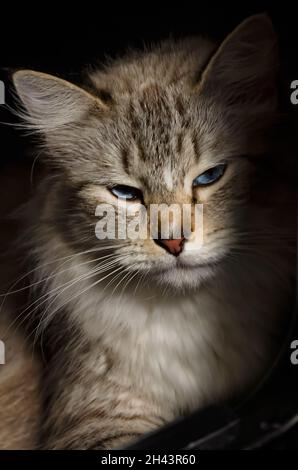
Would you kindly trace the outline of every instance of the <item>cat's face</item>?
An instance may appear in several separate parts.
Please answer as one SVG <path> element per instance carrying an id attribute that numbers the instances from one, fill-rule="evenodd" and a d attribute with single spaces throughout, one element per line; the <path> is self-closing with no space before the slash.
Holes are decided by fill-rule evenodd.
<path id="1" fill-rule="evenodd" d="M 242 154 L 247 152 L 248 145 L 245 141 L 245 132 L 236 139 L 226 126 L 215 123 L 205 115 L 205 106 L 197 96 L 183 96 L 179 90 L 153 86 L 150 85 L 129 100 L 114 117 L 96 119 L 86 126 L 86 141 L 92 125 L 96 135 L 100 135 L 100 142 L 94 149 L 93 159 L 97 161 L 97 168 L 92 170 L 77 194 L 81 201 L 80 210 L 87 210 L 90 214 L 92 246 L 99 246 L 104 243 L 115 248 L 123 266 L 146 273 L 160 282 L 176 286 L 194 286 L 203 279 L 213 274 L 219 262 L 229 253 L 241 224 L 249 187 L 250 162 Z M 190 216 L 192 233 L 181 243 L 181 250 L 170 250 L 171 245 L 155 240 L 150 230 L 153 222 L 152 205 L 165 204 L 167 208 L 174 204 L 178 205 L 178 212 L 173 211 L 169 217 L 170 239 L 172 229 L 182 223 L 183 212 Z M 141 205 L 146 211 L 146 218 L 140 221 L 139 233 L 145 233 L 144 238 L 133 239 L 128 236 L 123 240 L 117 238 L 117 230 L 126 209 L 132 213 L 125 220 L 125 232 L 134 215 Z M 107 204 L 114 206 L 115 213 L 104 213 L 103 227 L 115 227 L 116 239 L 101 241 L 94 239 L 95 207 Z M 86 239 L 87 235 L 83 219 L 78 225 L 76 239 Z M 194 214 L 194 206 L 201 203 L 203 213 Z M 77 210 L 72 204 L 71 211 Z M 80 138 L 83 143 L 84 132 Z M 104 156 L 98 160 L 97 155 Z M 191 210 L 187 213 L 185 206 Z M 160 220 L 163 213 L 161 207 Z"/>
<path id="2" fill-rule="evenodd" d="M 262 132 L 270 120 L 275 108 L 274 92 L 264 93 L 264 80 L 274 82 L 269 75 L 274 68 L 273 35 L 270 23 L 265 17 L 259 16 L 246 22 L 230 35 L 210 61 L 208 67 L 200 71 L 200 79 L 196 83 L 198 72 L 194 64 L 194 54 L 189 57 L 184 53 L 190 44 L 183 43 L 166 55 L 157 50 L 151 59 L 150 80 L 146 75 L 146 55 L 135 58 L 131 64 L 128 60 L 111 70 L 109 81 L 106 73 L 92 78 L 98 94 L 97 98 L 60 80 L 36 73 L 26 71 L 15 74 L 15 85 L 30 114 L 26 119 L 43 133 L 47 153 L 65 177 L 61 185 L 61 177 L 53 198 L 53 221 L 66 240 L 81 251 L 94 250 L 93 257 L 104 256 L 100 262 L 111 262 L 107 269 L 119 267 L 118 273 L 137 273 L 136 276 L 148 275 L 160 284 L 176 288 L 191 288 L 213 275 L 237 244 L 249 206 L 252 167 L 247 157 L 264 151 Z M 149 229 L 152 219 L 151 209 L 154 204 L 177 205 L 180 212 L 170 214 L 168 238 L 152 236 Z M 125 208 L 134 211 L 142 206 L 147 216 L 140 224 L 138 232 L 148 233 L 144 238 L 120 237 L 118 230 Z M 107 226 L 115 228 L 115 239 L 99 240 L 95 235 L 96 219 L 95 210 L 103 204 L 112 206 L 115 211 L 104 215 Z M 172 71 L 171 79 L 164 80 L 159 76 L 165 60 L 170 66 L 180 61 L 189 65 L 187 74 L 180 78 L 178 71 Z M 191 215 L 191 231 L 184 237 L 175 238 L 172 232 L 181 222 L 187 204 Z M 202 42 L 203 51 L 198 50 L 198 54 L 209 55 L 215 47 Z M 109 82 L 108 99 L 103 103 L 101 86 Z M 260 43 L 270 51 L 264 65 L 264 55 L 259 52 Z M 194 214 L 196 203 L 201 205 L 201 217 L 195 218 Z M 131 216 L 125 219 L 124 231 L 132 220 Z M 138 77 L 136 84 L 134 74 Z"/>

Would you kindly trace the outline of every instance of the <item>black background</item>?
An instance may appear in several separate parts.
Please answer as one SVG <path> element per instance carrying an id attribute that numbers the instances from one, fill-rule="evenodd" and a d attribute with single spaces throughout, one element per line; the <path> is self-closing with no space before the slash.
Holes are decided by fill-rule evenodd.
<path id="1" fill-rule="evenodd" d="M 298 55 L 297 14 L 294 3 L 265 1 L 227 2 L 223 1 L 218 3 L 208 0 L 199 0 L 191 3 L 185 2 L 167 4 L 161 1 L 159 6 L 151 2 L 140 2 L 134 7 L 118 8 L 117 4 L 108 8 L 108 2 L 77 3 L 62 9 L 67 4 L 61 3 L 59 7 L 50 2 L 41 2 L 32 13 L 26 8 L 20 11 L 17 5 L 14 13 L 10 13 L 7 24 L 4 16 L 0 22 L 1 62 L 4 67 L 27 67 L 49 72 L 68 73 L 76 74 L 82 66 L 92 63 L 97 59 L 102 60 L 106 54 L 114 56 L 120 54 L 129 46 L 141 47 L 143 43 L 159 40 L 171 36 L 178 37 L 199 34 L 206 34 L 220 40 L 240 22 L 245 18 L 253 14 L 266 11 L 271 17 L 280 38 L 281 46 L 288 56 Z"/>
<path id="2" fill-rule="evenodd" d="M 104 60 L 105 56 L 119 56 L 129 47 L 142 47 L 143 44 L 158 41 L 169 36 L 178 37 L 200 34 L 204 34 L 220 41 L 241 21 L 252 14 L 267 11 L 272 20 L 279 39 L 282 68 L 288 82 L 298 78 L 298 14 L 294 2 L 272 2 L 268 1 L 248 2 L 221 2 L 217 4 L 209 0 L 193 2 L 182 2 L 177 6 L 172 3 L 159 5 L 147 1 L 140 2 L 134 7 L 124 4 L 121 8 L 113 3 L 110 7 L 100 2 L 82 2 L 75 4 L 41 2 L 30 10 L 28 4 L 1 5 L 0 16 L 0 78 L 5 82 L 7 105 L 14 106 L 10 90 L 10 75 L 13 70 L 20 68 L 29 68 L 55 74 L 74 82 L 80 82 L 80 71 L 88 65 Z M 0 167 L 3 172 L 10 168 L 13 179 L 15 166 L 31 165 L 30 158 L 26 152 L 30 139 L 10 125 L 0 124 Z M 277 380 L 282 390 L 277 393 L 277 387 L 266 398 L 275 417 L 275 411 L 284 412 L 284 405 L 297 407 L 297 371 L 291 368 L 289 387 L 284 378 Z M 5 106 L 0 106 L 0 123 L 16 123 L 16 118 L 9 113 Z M 287 438 L 287 446 L 298 448 L 298 431 L 296 426 L 292 438 Z M 260 407 L 256 408 L 257 422 L 266 401 L 262 401 Z M 6 184 L 6 195 L 11 193 L 10 182 Z M 256 436 L 255 426 L 252 431 L 245 434 Z M 286 419 L 292 413 L 291 409 L 284 413 Z M 2 190 L 0 181 L 0 196 L 4 194 Z M 250 430 L 245 420 L 244 427 Z M 297 115 L 298 109 L 292 107 Z"/>
<path id="3" fill-rule="evenodd" d="M 5 10 L 0 12 L 0 78 L 6 83 L 6 100 L 8 104 L 14 106 L 10 94 L 10 82 L 9 77 L 12 70 L 20 68 L 29 68 L 55 74 L 76 82 L 80 82 L 80 71 L 89 65 L 104 60 L 106 55 L 114 57 L 120 55 L 129 47 L 141 47 L 145 43 L 150 43 L 170 36 L 177 37 L 200 34 L 205 34 L 219 41 L 240 22 L 249 15 L 266 11 L 272 19 L 278 36 L 281 52 L 282 66 L 289 81 L 298 78 L 298 55 L 297 10 L 292 2 L 272 2 L 268 1 L 248 2 L 221 2 L 217 4 L 208 0 L 196 2 L 164 3 L 159 5 L 151 2 L 140 2 L 134 6 L 111 4 L 99 2 L 62 3 L 40 2 L 31 10 L 27 3 L 11 5 L 7 2 L 0 6 Z M 4 167 L 17 161 L 23 161 L 27 140 L 10 126 L 0 125 L 0 167 Z M 14 122 L 15 118 L 0 106 L 0 122 Z"/>

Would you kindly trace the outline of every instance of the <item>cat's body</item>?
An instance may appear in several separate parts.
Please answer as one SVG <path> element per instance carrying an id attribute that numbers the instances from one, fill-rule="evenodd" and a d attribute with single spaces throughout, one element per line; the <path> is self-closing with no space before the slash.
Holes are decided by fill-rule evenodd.
<path id="1" fill-rule="evenodd" d="M 38 354 L 34 355 L 27 341 L 28 334 L 24 331 L 22 322 L 15 320 L 26 304 L 28 290 L 26 289 L 16 294 L 5 297 L 1 296 L 0 321 L 0 339 L 4 345 L 4 364 L 2 364 L 2 355 L 0 362 L 0 449 L 31 449 L 36 447 L 39 437 L 41 402 L 39 390 L 41 370 Z M 0 212 L 2 222 L 0 236 L 1 251 L 0 264 L 0 293 L 7 292 L 9 286 L 13 285 L 21 275 L 19 252 L 12 243 L 17 232 L 21 231 L 22 222 L 11 217 L 14 210 L 28 199 L 28 192 L 30 168 L 20 166 L 2 172 L 0 180 L 1 191 Z M 20 290 L 20 284 L 16 283 L 16 288 Z"/>
<path id="2" fill-rule="evenodd" d="M 36 288 L 36 300 L 27 311 L 34 317 L 46 360 L 42 445 L 47 448 L 111 448 L 122 444 L 198 407 L 236 397 L 251 389 L 261 378 L 277 354 L 290 306 L 294 268 L 291 192 L 284 181 L 279 181 L 263 166 L 271 150 L 266 133 L 274 120 L 276 97 L 268 83 L 274 82 L 275 40 L 269 21 L 261 15 L 239 27 L 210 59 L 216 47 L 204 40 L 171 41 L 151 52 L 130 55 L 102 71 L 92 72 L 89 84 L 90 94 L 62 81 L 31 72 L 17 72 L 14 83 L 29 113 L 26 119 L 30 126 L 42 132 L 48 161 L 56 167 L 54 174 L 43 182 L 34 203 L 29 206 L 30 236 L 29 250 L 35 271 L 32 278 Z M 97 240 L 94 234 L 96 205 L 100 203 L 116 204 L 109 187 L 123 185 L 138 188 L 146 205 L 157 203 L 192 203 L 196 200 L 204 204 L 204 245 L 198 250 L 192 237 L 185 242 L 185 248 L 179 256 L 173 256 L 152 240 Z M 192 180 L 212 165 L 221 164 L 228 161 L 223 177 L 212 186 L 193 189 Z M 259 50 L 261 46 L 266 50 L 266 64 Z M 34 308 L 38 303 L 40 314 Z"/>
<path id="3" fill-rule="evenodd" d="M 268 370 L 282 342 L 291 307 L 290 300 L 293 280 L 292 263 L 287 260 L 279 238 L 266 247 L 261 243 L 256 256 L 244 253 L 238 257 L 236 264 L 228 260 L 223 264 L 220 278 L 214 277 L 193 292 L 185 293 L 165 292 L 164 288 L 149 280 L 146 284 L 126 279 L 115 289 L 120 278 L 110 285 L 105 281 L 92 287 L 97 278 L 86 279 L 90 273 L 84 256 L 74 256 L 60 236 L 56 235 L 48 243 L 43 245 L 38 257 L 41 266 L 50 259 L 64 259 L 42 270 L 42 279 L 62 270 L 61 274 L 49 280 L 45 292 L 59 291 L 59 286 L 68 286 L 57 299 L 51 299 L 51 311 L 59 310 L 58 320 L 48 327 L 49 341 L 53 346 L 50 379 L 46 380 L 47 389 L 54 397 L 48 409 L 49 418 L 45 421 L 46 446 L 64 448 L 114 447 L 199 407 L 233 398 L 251 390 Z M 78 277 L 84 280 L 74 282 Z"/>
<path id="4" fill-rule="evenodd" d="M 161 292 L 140 291 L 135 296 L 136 283 L 116 294 L 112 288 L 103 292 L 99 289 L 89 290 L 91 281 L 76 283 L 65 298 L 63 294 L 59 300 L 67 305 L 63 316 L 71 318 L 71 326 L 64 327 L 62 344 L 58 347 L 50 366 L 52 371 L 46 388 L 55 396 L 48 413 L 50 417 L 45 423 L 46 435 L 56 429 L 57 435 L 48 439 L 46 446 L 61 448 L 87 448 L 95 446 L 113 447 L 169 421 L 205 405 L 221 402 L 249 390 L 268 370 L 279 347 L 284 329 L 279 315 L 282 310 L 286 319 L 289 311 L 288 296 L 290 289 L 278 276 L 271 276 L 265 261 L 265 270 L 258 266 L 258 272 L 250 265 L 245 273 L 235 270 L 230 277 L 213 282 L 187 298 L 173 295 L 169 298 L 163 296 Z M 74 268 L 50 286 L 55 288 L 80 276 L 88 276 L 88 270 Z M 89 296 L 73 302 L 70 297 L 77 297 L 79 291 L 89 291 Z M 50 339 L 56 345 L 57 331 L 62 322 L 52 328 Z M 74 324 L 79 329 L 72 335 Z M 279 293 L 272 297 L 272 290 Z M 234 297 L 231 302 L 231 289 Z"/>
<path id="5" fill-rule="evenodd" d="M 10 310 L 6 304 L 6 308 L 1 310 L 0 326 L 1 338 L 5 345 L 5 364 L 0 364 L 0 400 L 1 404 L 0 411 L 0 450 L 34 449 L 38 442 L 41 412 L 41 402 L 39 390 L 40 384 L 41 370 L 38 357 L 33 356 L 26 342 L 22 331 L 17 331 L 10 327 L 15 317 L 15 312 L 12 306 Z"/>

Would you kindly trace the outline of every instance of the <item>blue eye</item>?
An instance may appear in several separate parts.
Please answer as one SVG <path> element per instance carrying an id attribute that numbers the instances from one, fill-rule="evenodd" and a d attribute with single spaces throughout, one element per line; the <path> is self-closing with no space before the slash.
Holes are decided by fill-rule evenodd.
<path id="1" fill-rule="evenodd" d="M 142 198 L 142 193 L 139 189 L 124 185 L 117 185 L 108 189 L 112 192 L 112 194 L 120 199 L 133 200 L 141 200 Z"/>
<path id="2" fill-rule="evenodd" d="M 221 164 L 207 170 L 196 178 L 195 178 L 193 182 L 193 186 L 204 186 L 209 185 L 215 182 L 221 178 L 224 173 L 226 166 L 225 164 Z"/>

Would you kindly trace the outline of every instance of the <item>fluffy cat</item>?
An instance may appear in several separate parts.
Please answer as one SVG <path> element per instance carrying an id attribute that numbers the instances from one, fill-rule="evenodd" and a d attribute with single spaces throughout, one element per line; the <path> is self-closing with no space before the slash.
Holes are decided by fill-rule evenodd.
<path id="1" fill-rule="evenodd" d="M 20 267 L 19 252 L 12 243 L 17 232 L 22 230 L 23 220 L 12 218 L 11 214 L 22 203 L 28 199 L 28 190 L 30 178 L 30 167 L 27 172 L 21 165 L 1 172 L 0 180 L 1 194 L 0 209 L 1 219 L 0 244 L 1 248 L 0 263 L 0 293 L 7 292 L 8 286 L 15 284 L 15 290 L 20 290 L 19 294 L 15 293 L 6 297 L 0 296 L 0 340 L 5 344 L 5 364 L 2 364 L 2 357 L 0 352 L 0 449 L 31 449 L 35 447 L 38 438 L 40 419 L 40 379 L 41 371 L 38 354 L 33 355 L 29 345 L 26 341 L 26 335 L 21 326 L 21 322 L 16 321 L 16 315 L 21 312 L 26 303 L 27 289 L 22 289 L 20 284 L 14 282 L 21 276 Z"/>
<path id="2" fill-rule="evenodd" d="M 1 337 L 5 344 L 5 365 L 0 365 L 0 401 L 1 405 L 0 410 L 0 449 L 31 449 L 35 447 L 38 439 L 40 419 L 40 406 L 41 402 L 39 392 L 39 382 L 41 371 L 39 367 L 38 359 L 33 357 L 21 332 L 12 331 L 10 327 L 12 322 L 12 314 L 7 307 L 5 313 L 2 308 L 0 319 L 0 327 Z M 11 334 L 2 334 L 9 331 Z"/>
<path id="3" fill-rule="evenodd" d="M 29 254 L 33 265 L 31 281 L 35 297 L 24 313 L 41 345 L 45 363 L 43 381 L 43 410 L 40 446 L 51 449 L 108 449 L 117 447 L 199 407 L 240 397 L 258 383 L 276 356 L 288 317 L 293 287 L 294 265 L 292 198 L 281 168 L 281 146 L 272 145 L 272 133 L 278 114 L 277 85 L 278 58 L 275 35 L 270 20 L 263 14 L 244 20 L 219 46 L 202 38 L 171 40 L 144 52 L 134 52 L 89 73 L 88 80 L 82 88 L 55 77 L 27 70 L 17 71 L 12 78 L 23 107 L 24 125 L 39 136 L 41 152 L 52 173 L 41 184 L 37 195 L 27 209 Z M 116 206 L 124 190 L 134 205 L 201 203 L 204 209 L 203 245 L 197 248 L 195 238 L 186 239 L 177 257 L 162 240 L 98 240 L 95 236 L 95 207 L 102 202 Z M 209 184 L 194 184 L 199 174 L 209 178 L 219 168 L 225 168 L 217 179 Z"/>

